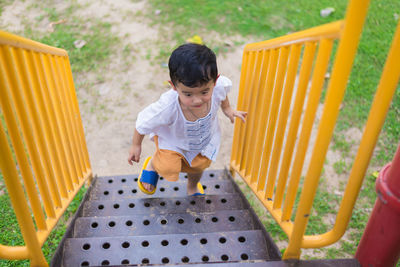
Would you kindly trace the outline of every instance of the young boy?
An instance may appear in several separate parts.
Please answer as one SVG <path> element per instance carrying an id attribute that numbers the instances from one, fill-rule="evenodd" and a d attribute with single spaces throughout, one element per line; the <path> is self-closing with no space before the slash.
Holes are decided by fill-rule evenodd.
<path id="1" fill-rule="evenodd" d="M 132 165 L 132 161 L 139 162 L 141 153 L 141 146 L 144 135 L 149 134 L 156 145 L 156 151 L 152 159 L 148 158 L 145 162 L 138 181 L 139 188 L 147 194 L 154 194 L 159 175 L 170 181 L 178 181 L 180 171 L 188 174 L 187 195 L 200 195 L 202 190 L 199 182 L 203 171 L 216 159 L 220 143 L 220 132 L 217 113 L 220 107 L 233 124 L 235 116 L 239 118 L 244 122 L 247 112 L 232 110 L 227 95 L 232 85 L 229 79 L 218 74 L 215 54 L 207 46 L 190 43 L 182 45 L 173 51 L 169 60 L 170 82 L 172 89 L 161 95 L 160 99 L 147 107 L 138 114 L 132 144 L 129 153 L 128 163 Z"/>

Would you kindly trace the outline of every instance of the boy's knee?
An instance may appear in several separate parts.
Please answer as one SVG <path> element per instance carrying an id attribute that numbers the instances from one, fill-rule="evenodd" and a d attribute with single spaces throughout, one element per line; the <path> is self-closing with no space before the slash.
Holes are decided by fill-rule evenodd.
<path id="1" fill-rule="evenodd" d="M 169 181 L 177 181 L 179 178 L 179 174 L 181 170 L 181 158 L 177 155 L 175 155 L 169 151 L 166 152 L 162 150 L 158 150 L 154 156 L 153 161 L 153 166 L 157 173 L 164 178 Z"/>

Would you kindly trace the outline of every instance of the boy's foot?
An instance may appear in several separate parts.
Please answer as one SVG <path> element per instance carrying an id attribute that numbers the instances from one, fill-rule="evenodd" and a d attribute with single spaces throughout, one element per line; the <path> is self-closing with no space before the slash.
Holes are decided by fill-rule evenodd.
<path id="1" fill-rule="evenodd" d="M 200 182 L 198 182 L 196 188 L 197 189 L 193 191 L 195 191 L 194 194 L 192 190 L 190 193 L 188 189 L 188 195 L 191 196 L 196 196 L 205 195 L 203 187 Z"/>
<path id="2" fill-rule="evenodd" d="M 195 194 L 196 193 L 200 193 L 204 194 L 204 192 L 203 188 L 199 182 L 201 178 L 202 174 L 202 172 L 200 173 L 187 173 L 188 177 L 187 182 L 187 195 L 189 195 L 190 196 Z"/>
<path id="3" fill-rule="evenodd" d="M 150 160 L 151 160 L 151 157 L 148 157 L 145 161 L 142 168 L 138 181 L 138 185 L 140 190 L 147 194 L 154 194 L 158 180 L 159 176 L 154 170 L 152 167 Z"/>
<path id="4" fill-rule="evenodd" d="M 141 182 L 144 188 L 149 191 L 153 191 L 155 188 L 155 186 L 151 184 L 145 182 Z M 152 167 L 151 160 L 150 160 L 145 168 L 145 170 L 150 171 L 154 171 L 154 169 Z"/>
<path id="5" fill-rule="evenodd" d="M 142 186 L 148 191 L 153 191 L 155 187 L 154 186 L 154 185 L 148 183 L 142 182 L 141 181 Z"/>

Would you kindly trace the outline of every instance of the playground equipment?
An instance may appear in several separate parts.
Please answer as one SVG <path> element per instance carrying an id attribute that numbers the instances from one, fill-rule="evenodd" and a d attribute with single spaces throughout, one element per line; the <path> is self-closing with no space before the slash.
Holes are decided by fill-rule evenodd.
<path id="1" fill-rule="evenodd" d="M 271 40 L 247 45 L 244 50 L 238 102 L 239 109 L 248 111 L 248 121 L 244 124 L 236 123 L 229 171 L 213 171 L 205 173 L 204 181 L 206 196 L 194 198 L 185 197 L 183 184 L 160 185 L 157 193 L 151 198 L 138 194 L 135 181 L 138 175 L 96 177 L 52 262 L 52 266 L 76 266 L 132 264 L 168 264 L 207 263 L 235 265 L 287 266 L 276 247 L 231 177 L 237 171 L 289 237 L 289 244 L 283 256 L 284 260 L 299 259 L 301 248 L 316 248 L 334 243 L 344 234 L 371 156 L 400 76 L 399 52 L 400 23 L 397 30 L 370 113 L 333 228 L 326 233 L 314 236 L 304 235 L 328 147 L 336 121 L 367 12 L 369 1 L 353 0 L 349 4 L 345 20 L 336 22 Z M 0 31 L 0 101 L 5 123 L 0 125 L 0 167 L 26 246 L 13 247 L 0 245 L 0 259 L 30 259 L 32 266 L 48 266 L 40 248 L 74 196 L 85 182 L 91 183 L 92 175 L 67 52 Z M 315 143 L 296 212 L 293 208 L 311 132 L 335 40 L 338 45 Z M 357 260 L 340 260 L 329 263 L 339 266 L 357 266 Z M 323 261 L 310 262 L 298 261 L 299 266 L 310 264 L 323 264 Z M 296 75 L 299 82 L 294 89 Z M 294 102 L 290 101 L 295 92 Z"/>

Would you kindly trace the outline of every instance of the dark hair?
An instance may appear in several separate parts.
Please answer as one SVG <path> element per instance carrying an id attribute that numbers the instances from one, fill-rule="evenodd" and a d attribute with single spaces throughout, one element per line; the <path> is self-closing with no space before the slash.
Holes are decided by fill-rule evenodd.
<path id="1" fill-rule="evenodd" d="M 212 80 L 215 82 L 217 78 L 218 73 L 215 53 L 206 46 L 192 43 L 187 43 L 176 48 L 171 54 L 168 65 L 169 67 L 171 81 L 176 86 L 178 81 L 188 87 L 197 87 L 205 84 Z"/>

